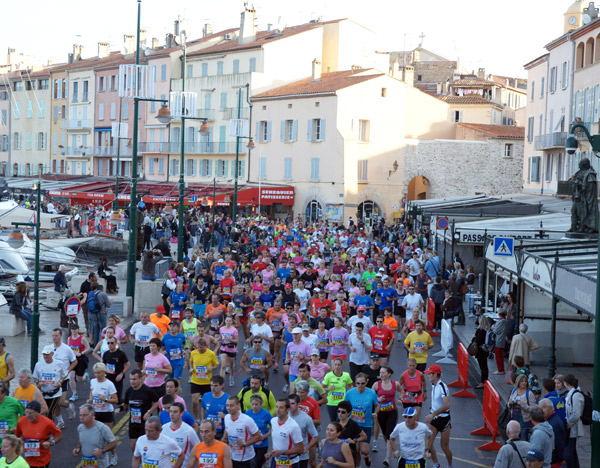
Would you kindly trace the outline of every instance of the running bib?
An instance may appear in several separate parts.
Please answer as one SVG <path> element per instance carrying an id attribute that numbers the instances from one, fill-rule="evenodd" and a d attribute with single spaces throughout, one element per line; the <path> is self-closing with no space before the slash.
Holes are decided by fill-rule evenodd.
<path id="1" fill-rule="evenodd" d="M 343 345 L 343 343 L 342 338 L 334 338 L 334 344 L 339 346 Z"/>
<path id="2" fill-rule="evenodd" d="M 39 440 L 31 439 L 24 439 L 24 449 L 25 457 L 40 457 L 41 444 Z"/>
<path id="3" fill-rule="evenodd" d="M 171 361 L 172 360 L 178 360 L 182 359 L 182 350 L 178 348 L 174 349 L 171 349 L 169 353 Z"/>
<path id="4" fill-rule="evenodd" d="M 217 318 L 212 318 L 211 321 L 211 327 L 217 328 L 219 325 L 219 319 Z"/>
<path id="5" fill-rule="evenodd" d="M 8 433 L 9 429 L 9 422 L 7 421 L 0 421 L 0 438 L 4 438 Z"/>
<path id="6" fill-rule="evenodd" d="M 420 393 L 421 392 L 405 392 L 405 398 L 402 400 L 408 403 L 415 403 L 417 402 L 417 398 Z"/>
<path id="7" fill-rule="evenodd" d="M 55 384 L 56 374 L 52 373 L 42 373 L 40 381 L 41 386 L 42 385 L 49 385 L 54 386 Z"/>
<path id="8" fill-rule="evenodd" d="M 136 424 L 141 424 L 142 422 L 142 412 L 141 408 L 131 408 L 130 419 L 131 417 L 131 423 Z"/>
<path id="9" fill-rule="evenodd" d="M 250 362 L 250 367 L 254 369 L 258 369 L 259 367 L 263 365 L 263 359 L 261 358 L 252 358 Z"/>
<path id="10" fill-rule="evenodd" d="M 208 371 L 207 366 L 196 366 L 196 378 L 199 379 L 204 379 L 208 378 Z"/>
<path id="11" fill-rule="evenodd" d="M 181 318 L 181 310 L 172 310 L 171 313 L 171 319 L 174 320 L 180 320 Z"/>
<path id="12" fill-rule="evenodd" d="M 235 308 L 235 312 L 238 317 L 243 317 L 243 312 L 242 308 Z"/>
<path id="13" fill-rule="evenodd" d="M 424 350 L 424 346 L 426 345 L 422 342 L 415 342 L 414 345 L 414 351 L 418 353 L 422 353 Z"/>
<path id="14" fill-rule="evenodd" d="M 287 458 L 276 457 L 275 459 L 275 463 L 276 467 L 291 467 L 292 465 L 291 459 Z"/>
<path id="15" fill-rule="evenodd" d="M 216 417 L 212 416 L 214 417 L 208 417 L 206 418 L 214 423 L 217 430 L 217 431 L 221 431 L 223 427 L 223 423 L 221 419 L 217 416 Z"/>
<path id="16" fill-rule="evenodd" d="M 223 290 L 223 295 L 225 295 L 230 296 L 231 290 L 231 288 L 229 287 L 224 287 Z"/>
<path id="17" fill-rule="evenodd" d="M 419 460 L 405 460 L 405 468 L 420 468 L 421 465 Z"/>
<path id="18" fill-rule="evenodd" d="M 142 467 L 145 468 L 159 468 L 159 460 L 144 458 L 142 461 Z"/>
<path id="19" fill-rule="evenodd" d="M 242 457 L 244 452 L 245 447 L 244 447 L 237 445 L 237 441 L 240 439 L 236 436 L 229 436 L 228 438 L 230 442 L 230 448 L 232 452 L 232 454 L 234 453 L 239 456 Z"/>
<path id="20" fill-rule="evenodd" d="M 375 348 L 379 349 L 383 349 L 383 340 L 381 339 L 377 339 L 377 338 L 373 340 L 374 346 Z"/>
<path id="21" fill-rule="evenodd" d="M 281 322 L 278 320 L 276 320 L 272 322 L 272 330 L 277 332 L 281 331 Z"/>
<path id="22" fill-rule="evenodd" d="M 149 337 L 147 336 L 139 336 L 137 340 L 137 345 L 140 347 L 145 347 L 149 346 Z"/>
<path id="23" fill-rule="evenodd" d="M 185 333 L 185 337 L 188 341 L 195 336 L 195 332 L 193 331 L 186 331 Z"/>
<path id="24" fill-rule="evenodd" d="M 73 351 L 75 354 L 79 353 L 79 347 L 77 346 L 70 346 Z"/>
<path id="25" fill-rule="evenodd" d="M 147 377 L 149 377 L 153 379 L 157 376 L 157 372 L 155 369 L 151 368 L 146 368 L 146 373 Z"/>
<path id="26" fill-rule="evenodd" d="M 85 455 L 82 459 L 82 466 L 97 467 L 98 465 L 98 461 L 96 457 L 85 457 Z"/>
<path id="27" fill-rule="evenodd" d="M 96 411 L 98 411 L 102 412 L 106 410 L 106 403 L 96 396 L 94 396 L 92 402 L 93 406 Z"/>
<path id="28" fill-rule="evenodd" d="M 218 466 L 218 454 L 216 453 L 201 453 L 199 459 L 199 463 L 198 467 L 201 468 L 212 468 Z"/>
<path id="29" fill-rule="evenodd" d="M 335 391 L 331 393 L 331 396 L 333 400 L 342 400 L 344 397 L 344 392 L 335 392 Z"/>
<path id="30" fill-rule="evenodd" d="M 365 408 L 361 406 L 357 406 L 352 409 L 352 413 L 351 415 L 353 420 L 358 423 L 361 424 L 361 423 L 365 423 Z"/>
<path id="31" fill-rule="evenodd" d="M 390 411 L 394 409 L 394 403 L 392 402 L 389 402 L 385 403 L 381 403 L 380 406 L 380 411 Z"/>
<path id="32" fill-rule="evenodd" d="M 109 374 L 115 374 L 116 370 L 116 365 L 114 364 L 108 364 L 107 362 L 106 367 L 108 375 Z"/>

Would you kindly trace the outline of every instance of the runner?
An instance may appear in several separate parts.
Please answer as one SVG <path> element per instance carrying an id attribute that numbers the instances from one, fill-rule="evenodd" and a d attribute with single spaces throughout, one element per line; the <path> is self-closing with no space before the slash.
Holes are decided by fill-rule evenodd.
<path id="1" fill-rule="evenodd" d="M 362 442 L 366 441 L 367 435 L 355 421 L 351 419 L 352 406 L 349 401 L 345 400 L 339 403 L 337 410 L 339 422 L 342 427 L 342 432 L 339 438 L 348 444 L 351 450 L 352 455 L 354 459 L 354 463 L 355 467 L 360 467 L 361 463 L 361 456 L 358 450 Z"/>
<path id="2" fill-rule="evenodd" d="M 198 334 L 197 328 L 200 321 L 194 317 L 194 310 L 189 305 L 184 311 L 184 320 L 180 323 L 179 332 L 183 334 L 185 338 L 185 351 L 184 355 L 185 363 L 185 367 L 189 369 L 189 358 L 191 351 L 193 338 L 194 339 Z"/>
<path id="3" fill-rule="evenodd" d="M 151 416 L 145 423 L 145 435 L 142 435 L 136 442 L 133 454 L 132 466 L 142 466 L 145 468 L 159 468 L 172 466 L 174 468 L 181 468 L 185 455 L 176 441 L 162 433 L 162 424 L 157 416 Z M 175 457 L 175 463 L 172 462 Z"/>
<path id="4" fill-rule="evenodd" d="M 130 329 L 130 342 L 134 344 L 134 359 L 137 365 L 138 369 L 142 369 L 144 360 L 144 356 L 150 352 L 149 344 L 150 340 L 153 336 L 160 336 L 160 330 L 156 325 L 149 322 L 149 316 L 147 312 L 140 312 L 140 322 L 136 322 Z"/>
<path id="5" fill-rule="evenodd" d="M 259 441 L 254 446 L 255 454 L 254 467 L 262 467 L 265 462 L 265 456 L 269 447 L 269 438 L 272 434 L 271 419 L 274 416 L 268 411 L 262 407 L 263 399 L 259 394 L 253 394 L 250 398 L 251 408 L 244 413 L 251 417 L 257 425 L 261 434 Z"/>
<path id="6" fill-rule="evenodd" d="M 430 437 L 430 443 L 431 457 L 434 463 L 434 468 L 439 468 L 437 454 L 433 443 L 438 433 L 441 433 L 441 447 L 445 454 L 448 465 L 448 467 L 452 467 L 452 459 L 453 455 L 449 445 L 451 429 L 450 404 L 449 391 L 447 385 L 441 381 L 441 377 L 442 371 L 439 365 L 432 365 L 424 372 L 427 374 L 432 385 L 431 400 L 431 413 L 425 417 L 425 421 L 432 433 Z"/>
<path id="7" fill-rule="evenodd" d="M 9 432 L 14 433 L 18 420 L 24 414 L 25 408 L 21 402 L 15 398 L 8 395 L 8 389 L 6 384 L 0 381 L 0 445 L 2 440 Z"/>
<path id="8" fill-rule="evenodd" d="M 432 432 L 427 425 L 418 421 L 417 412 L 415 408 L 411 407 L 406 407 L 403 412 L 404 422 L 399 423 L 394 429 L 390 436 L 390 443 L 392 447 L 394 457 L 399 457 L 398 464 L 398 468 L 406 468 L 413 467 L 425 468 L 426 464 L 425 457 L 429 458 L 432 456 L 431 449 L 433 441 Z M 383 464 L 389 467 L 389 460 L 387 457 Z"/>
<path id="9" fill-rule="evenodd" d="M 251 468 L 252 464 L 251 461 L 255 456 L 253 445 L 261 439 L 261 434 L 256 424 L 252 418 L 240 411 L 240 399 L 236 396 L 230 396 L 227 400 L 227 410 L 228 414 L 224 417 L 225 431 L 223 441 L 228 443 L 232 457 L 233 468 Z"/>
<path id="10" fill-rule="evenodd" d="M 62 434 L 52 420 L 40 414 L 41 406 L 37 401 L 31 401 L 25 410 L 25 416 L 19 419 L 15 432 L 16 436 L 22 438 L 24 442 L 24 457 L 29 466 L 35 468 L 47 467 L 51 460 L 51 456 L 50 447 L 62 440 Z"/>
<path id="11" fill-rule="evenodd" d="M 163 335 L 161 343 L 172 369 L 172 371 L 169 375 L 170 378 L 174 378 L 180 381 L 184 365 L 184 351 L 186 344 L 185 336 L 181 333 L 179 331 L 181 327 L 179 323 L 173 320 L 169 325 L 169 334 Z"/>
<path id="12" fill-rule="evenodd" d="M 169 296 L 167 300 L 170 308 L 170 319 L 174 321 L 181 321 L 183 317 L 182 317 L 184 308 L 190 301 L 188 295 L 183 291 L 184 287 L 183 283 L 179 282 L 176 286 L 176 290 L 172 292 Z M 163 333 L 167 332 L 166 328 Z"/>
<path id="13" fill-rule="evenodd" d="M 168 315 L 165 314 L 165 310 L 164 306 L 160 305 L 156 307 L 156 313 L 150 315 L 149 321 L 158 327 L 157 328 L 161 331 L 160 332 L 157 337 L 160 338 L 164 335 L 168 333 L 169 325 L 171 321 Z M 170 298 L 166 299 L 170 301 Z"/>
<path id="14" fill-rule="evenodd" d="M 163 425 L 161 434 L 173 439 L 178 445 L 184 454 L 184 458 L 182 467 L 186 466 L 195 447 L 200 441 L 194 429 L 189 425 L 183 422 L 182 417 L 185 409 L 181 403 L 174 403 L 170 405 L 169 415 L 171 421 Z M 176 460 L 172 456 L 171 463 L 175 464 Z"/>
<path id="15" fill-rule="evenodd" d="M 423 321 L 418 318 L 415 322 L 415 331 L 409 333 L 404 341 L 404 345 L 408 352 L 410 357 L 415 357 L 417 364 L 417 370 L 422 372 L 425 371 L 427 364 L 428 350 L 433 348 L 434 344 L 430 335 L 424 331 L 425 325 Z"/>
<path id="16" fill-rule="evenodd" d="M 223 391 L 224 383 L 223 377 L 219 375 L 216 375 L 211 378 L 210 383 L 211 391 L 204 394 L 202 401 L 201 412 L 201 419 L 212 421 L 216 428 L 216 436 L 218 440 L 222 440 L 224 433 L 224 419 L 227 412 L 227 399 L 231 396 Z"/>
<path id="17" fill-rule="evenodd" d="M 118 404 L 118 398 L 116 389 L 113 383 L 106 378 L 106 366 L 102 363 L 97 363 L 92 367 L 96 378 L 91 380 L 90 385 L 90 393 L 87 405 L 91 404 L 94 411 L 94 419 L 104 424 L 111 430 L 114 424 L 114 404 Z M 111 465 L 117 465 L 117 456 L 113 448 L 111 452 L 109 463 Z"/>
<path id="18" fill-rule="evenodd" d="M 300 454 L 299 461 L 300 468 L 307 468 L 309 461 L 309 457 L 312 451 L 313 447 L 316 447 L 318 443 L 318 433 L 313 421 L 300 407 L 300 399 L 298 395 L 290 395 L 289 397 L 290 405 L 289 416 L 297 423 L 301 430 L 304 446 L 304 451 Z M 310 465 L 316 467 L 316 460 L 312 457 L 310 457 Z"/>
<path id="19" fill-rule="evenodd" d="M 294 382 L 298 377 L 298 369 L 300 364 L 309 362 L 312 350 L 309 345 L 301 340 L 301 336 L 302 332 L 300 328 L 297 327 L 292 330 L 293 341 L 286 346 L 286 359 L 285 364 L 289 366 L 289 378 L 290 382 Z M 283 389 L 284 394 L 289 390 L 289 386 L 286 384 Z"/>
<path id="20" fill-rule="evenodd" d="M 169 361 L 160 351 L 162 343 L 159 338 L 152 338 L 150 341 L 150 352 L 144 356 L 143 370 L 145 374 L 145 384 L 149 387 L 156 393 L 158 397 L 162 397 L 165 393 L 165 377 L 174 372 Z"/>
<path id="21" fill-rule="evenodd" d="M 332 371 L 326 374 L 323 380 L 323 387 L 327 394 L 327 410 L 329 415 L 330 421 L 338 421 L 338 416 L 337 414 L 338 406 L 344 399 L 346 395 L 346 391 L 353 386 L 353 380 L 347 372 L 342 371 L 343 361 L 341 358 L 337 358 L 332 361 L 333 368 Z"/>
<path id="22" fill-rule="evenodd" d="M 59 404 L 59 399 L 62 394 L 62 384 L 66 377 L 65 370 L 62 363 L 53 360 L 54 348 L 52 345 L 47 345 L 42 349 L 43 360 L 36 363 L 33 374 L 34 380 L 42 393 L 48 409 L 48 418 L 53 419 L 57 408 Z M 64 421 L 61 426 L 64 427 Z"/>
<path id="23" fill-rule="evenodd" d="M 293 468 L 299 468 L 300 455 L 305 451 L 301 429 L 295 421 L 289 416 L 290 404 L 290 400 L 286 398 L 282 398 L 277 401 L 276 408 L 276 417 L 272 418 L 271 422 L 271 426 L 275 428 L 272 434 L 272 450 L 266 453 L 266 459 L 271 460 L 271 468 L 279 468 L 285 466 Z"/>
<path id="24" fill-rule="evenodd" d="M 18 380 L 19 386 L 14 391 L 13 396 L 26 408 L 29 402 L 34 401 L 34 400 L 40 403 L 41 409 L 41 413 L 46 416 L 48 412 L 48 408 L 40 389 L 31 383 L 32 373 L 29 368 L 23 368 L 18 371 Z"/>
<path id="25" fill-rule="evenodd" d="M 419 421 L 423 402 L 427 400 L 427 393 L 425 375 L 421 371 L 417 370 L 417 362 L 415 358 L 409 358 L 407 361 L 407 370 L 400 376 L 399 383 L 399 387 L 400 399 L 404 408 L 414 407 L 416 411 L 416 420 Z"/>
<path id="26" fill-rule="evenodd" d="M 77 361 L 76 367 L 71 371 L 70 376 L 72 395 L 69 401 L 73 402 L 78 400 L 77 386 L 77 382 L 81 382 L 90 379 L 86 371 L 89 360 L 87 355 L 91 350 L 90 345 L 87 339 L 79 333 L 79 327 L 76 323 L 72 323 L 70 327 L 71 333 L 68 340 L 68 344 L 75 354 Z"/>
<path id="27" fill-rule="evenodd" d="M 212 372 L 218 368 L 218 364 L 215 353 L 208 348 L 205 340 L 199 335 L 197 343 L 198 348 L 191 352 L 189 370 L 192 376 L 191 381 L 192 407 L 192 411 L 195 419 L 199 420 L 200 397 L 211 390 L 210 385 L 210 380 L 212 376 Z"/>
<path id="28" fill-rule="evenodd" d="M 231 388 L 234 384 L 234 380 L 233 371 L 237 352 L 238 336 L 238 331 L 234 326 L 234 320 L 232 316 L 228 315 L 225 319 L 224 324 L 219 330 L 220 352 L 221 369 L 220 374 L 224 380 L 226 373 L 229 373 L 229 385 Z"/>
<path id="29" fill-rule="evenodd" d="M 376 325 L 368 330 L 372 339 L 373 345 L 371 352 L 372 354 L 376 353 L 380 356 L 380 365 L 387 365 L 389 354 L 393 346 L 394 338 L 392 331 L 384 327 L 384 320 L 383 316 L 376 317 Z"/>
<path id="30" fill-rule="evenodd" d="M 77 427 L 78 435 L 78 446 L 73 449 L 73 456 L 77 457 L 82 456 L 82 466 L 96 466 L 100 468 L 105 468 L 111 465 L 116 465 L 116 456 L 114 461 L 109 459 L 108 453 L 114 450 L 117 446 L 118 442 L 109 427 L 96 419 L 94 407 L 89 404 L 84 404 L 79 409 L 79 415 L 81 424 Z"/>
<path id="31" fill-rule="evenodd" d="M 272 359 L 270 353 L 262 347 L 262 340 L 259 336 L 253 339 L 251 348 L 245 350 L 240 363 L 241 366 L 248 375 L 258 375 L 264 379 L 265 387 L 268 386 L 269 370 L 272 365 Z"/>
<path id="32" fill-rule="evenodd" d="M 350 375 L 352 380 L 354 381 L 356 376 L 364 367 L 368 367 L 370 361 L 369 358 L 372 347 L 372 340 L 369 334 L 364 333 L 364 326 L 362 322 L 358 322 L 355 326 L 355 331 L 350 336 L 349 340 L 350 354 L 349 359 Z"/>
<path id="33" fill-rule="evenodd" d="M 55 328 L 52 332 L 52 339 L 54 350 L 53 360 L 57 362 L 61 362 L 63 366 L 65 376 L 62 382 L 62 391 L 59 397 L 58 407 L 56 407 L 55 416 L 57 425 L 61 430 L 64 426 L 64 421 L 61 412 L 61 408 L 66 408 L 68 412 L 68 416 L 71 420 L 75 418 L 75 408 L 72 402 L 67 402 L 67 394 L 69 387 L 69 376 L 71 372 L 77 365 L 77 359 L 75 354 L 69 346 L 63 342 L 63 333 L 61 328 Z"/>
<path id="34" fill-rule="evenodd" d="M 332 361 L 338 358 L 345 360 L 347 359 L 347 350 L 349 339 L 349 333 L 347 329 L 343 327 L 343 318 L 335 316 L 334 321 L 334 328 L 329 329 L 328 335 Z"/>
<path id="35" fill-rule="evenodd" d="M 277 374 L 282 354 L 282 332 L 287 323 L 287 317 L 284 309 L 281 308 L 282 304 L 281 299 L 275 299 L 272 307 L 268 309 L 266 315 L 268 323 L 272 330 L 274 340 L 271 344 L 270 352 L 274 357 L 274 365 L 273 372 Z"/>
<path id="36" fill-rule="evenodd" d="M 392 381 L 393 369 L 387 366 L 382 366 L 380 370 L 380 376 L 381 380 L 377 382 L 373 385 L 373 390 L 377 393 L 380 410 L 377 415 L 377 420 L 378 424 L 375 426 L 374 437 L 374 448 L 379 435 L 380 428 L 386 445 L 386 456 L 384 462 L 389 467 L 389 461 L 392 455 L 392 447 L 390 443 L 390 435 L 394 429 L 397 423 L 398 415 L 396 405 L 396 391 L 400 391 L 400 385 L 396 382 Z"/>
<path id="37" fill-rule="evenodd" d="M 107 339 L 108 350 L 103 354 L 102 361 L 106 367 L 106 376 L 115 386 L 118 398 L 118 403 L 122 403 L 123 387 L 123 382 L 125 377 L 131 366 L 127 356 L 122 350 L 117 348 L 117 340 L 114 336 Z"/>
<path id="38" fill-rule="evenodd" d="M 231 452 L 227 444 L 215 439 L 216 433 L 215 424 L 211 421 L 203 421 L 200 426 L 200 434 L 202 441 L 196 445 L 188 463 L 187 467 L 210 468 L 232 468 L 232 463 Z"/>

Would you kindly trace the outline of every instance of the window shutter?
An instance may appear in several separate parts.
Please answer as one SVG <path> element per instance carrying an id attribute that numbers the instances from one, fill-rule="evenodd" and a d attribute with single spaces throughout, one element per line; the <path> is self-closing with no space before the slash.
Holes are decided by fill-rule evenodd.
<path id="1" fill-rule="evenodd" d="M 266 121 L 267 130 L 266 141 L 269 142 L 271 141 L 271 121 Z"/>
<path id="2" fill-rule="evenodd" d="M 298 126 L 298 122 L 297 120 L 293 120 L 292 125 L 292 141 L 297 141 L 297 134 Z"/>
<path id="3" fill-rule="evenodd" d="M 245 162 L 243 159 L 241 162 L 240 160 L 240 165 L 238 175 L 239 178 L 244 178 L 245 176 Z"/>
<path id="4" fill-rule="evenodd" d="M 34 135 L 34 150 L 36 150 L 40 149 L 39 144 L 40 146 L 40 140 L 39 142 L 40 136 L 40 134 L 38 133 Z"/>
<path id="5" fill-rule="evenodd" d="M 234 178 L 235 178 L 235 169 L 236 163 L 235 165 L 235 160 L 232 161 L 231 173 L 231 177 Z"/>
<path id="6" fill-rule="evenodd" d="M 259 121 L 257 121 L 256 124 L 256 130 L 255 141 L 257 142 L 261 142 L 260 137 L 260 126 L 261 122 Z"/>
<path id="7" fill-rule="evenodd" d="M 223 125 L 219 127 L 219 153 L 225 153 L 226 149 L 226 126 Z"/>
<path id="8" fill-rule="evenodd" d="M 208 162 L 207 176 L 210 177 L 212 177 L 212 169 L 213 161 L 209 159 Z"/>
<path id="9" fill-rule="evenodd" d="M 164 158 L 160 158 L 159 161 L 159 174 L 162 175 L 164 174 Z"/>
<path id="10" fill-rule="evenodd" d="M 281 137 L 281 141 L 284 142 L 286 141 L 286 122 L 285 120 L 281 120 L 281 127 L 280 131 Z"/>
<path id="11" fill-rule="evenodd" d="M 308 120 L 307 129 L 307 141 L 312 142 L 312 123 L 313 123 L 312 119 L 310 119 Z"/>
<path id="12" fill-rule="evenodd" d="M 223 176 L 226 177 L 227 177 L 229 165 L 229 161 L 227 160 L 224 161 L 224 165 Z"/>
<path id="13" fill-rule="evenodd" d="M 220 107 L 221 109 L 225 109 L 227 105 L 227 94 L 226 92 L 222 92 L 220 98 Z"/>
<path id="14" fill-rule="evenodd" d="M 325 139 L 325 128 L 326 130 L 325 123 L 325 119 L 320 119 L 321 121 L 321 133 L 320 137 L 321 137 L 319 141 L 324 141 Z"/>
<path id="15" fill-rule="evenodd" d="M 155 160 L 154 158 L 150 158 L 149 163 L 149 174 L 154 174 L 154 164 Z"/>

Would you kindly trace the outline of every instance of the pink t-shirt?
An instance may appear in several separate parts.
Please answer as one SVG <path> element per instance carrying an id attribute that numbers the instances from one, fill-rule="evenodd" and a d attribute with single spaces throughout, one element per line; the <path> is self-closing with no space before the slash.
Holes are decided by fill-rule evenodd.
<path id="1" fill-rule="evenodd" d="M 150 353 L 144 357 L 145 365 L 145 369 L 146 377 L 144 382 L 147 386 L 152 387 L 159 387 L 164 384 L 165 380 L 165 374 L 154 369 L 159 368 L 163 368 L 171 364 L 169 361 L 163 354 L 159 353 L 155 356 Z"/>
<path id="2" fill-rule="evenodd" d="M 185 411 L 187 411 L 187 409 L 185 401 L 182 397 L 178 396 L 175 397 L 175 402 L 181 403 L 183 406 Z M 162 411 L 164 408 L 162 402 L 163 398 L 162 396 L 159 400 L 159 407 Z"/>
<path id="3" fill-rule="evenodd" d="M 125 338 L 127 337 L 125 333 L 119 326 L 115 327 L 115 337 L 119 343 L 122 342 L 123 338 Z M 102 331 L 102 338 L 105 338 L 105 330 L 109 327 L 105 327 Z"/>
<path id="4" fill-rule="evenodd" d="M 266 269 L 261 272 L 262 273 L 263 281 L 267 283 L 269 285 L 271 285 L 273 281 L 274 272 L 275 271 Z"/>
<path id="5" fill-rule="evenodd" d="M 227 352 L 235 352 L 238 346 L 234 343 L 231 343 L 234 338 L 238 336 L 238 330 L 234 327 L 228 328 L 224 327 L 220 327 L 219 332 L 221 336 L 221 340 L 223 343 L 220 349 Z M 230 345 L 224 344 L 230 342 Z"/>
<path id="6" fill-rule="evenodd" d="M 322 383 L 325 374 L 331 370 L 330 366 L 326 363 L 320 362 L 316 365 L 314 365 L 311 361 L 310 365 L 311 369 L 311 374 L 310 372 L 311 377 L 312 377 L 320 383 Z"/>

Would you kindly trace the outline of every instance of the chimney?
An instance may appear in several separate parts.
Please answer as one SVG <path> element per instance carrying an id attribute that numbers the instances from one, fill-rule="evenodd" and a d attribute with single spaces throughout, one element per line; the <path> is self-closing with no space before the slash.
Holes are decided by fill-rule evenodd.
<path id="1" fill-rule="evenodd" d="M 267 32 L 270 32 L 272 29 L 272 25 L 273 24 L 269 23 L 267 25 Z"/>
<path id="2" fill-rule="evenodd" d="M 158 38 L 154 37 L 151 40 L 151 48 L 154 49 L 158 49 L 159 47 L 159 42 Z"/>
<path id="3" fill-rule="evenodd" d="M 98 42 L 98 57 L 100 58 L 104 58 L 110 55 L 110 44 L 107 42 Z"/>
<path id="4" fill-rule="evenodd" d="M 171 48 L 175 46 L 175 42 L 174 35 L 170 33 L 167 33 L 166 35 L 165 42 L 165 46 L 167 49 Z"/>
<path id="5" fill-rule="evenodd" d="M 203 37 L 205 37 L 209 36 L 213 34 L 213 25 L 210 23 L 205 23 L 203 27 L 202 34 Z"/>
<path id="6" fill-rule="evenodd" d="M 319 82 L 321 79 L 321 74 L 322 64 L 315 58 L 312 63 L 312 82 Z"/>
<path id="7" fill-rule="evenodd" d="M 123 36 L 124 47 L 126 55 L 135 52 L 135 37 L 132 35 L 127 34 Z"/>
<path id="8" fill-rule="evenodd" d="M 485 79 L 485 68 L 479 68 L 477 73 L 477 77 L 480 78 Z"/>
<path id="9" fill-rule="evenodd" d="M 80 61 L 81 59 L 81 55 L 83 50 L 83 46 L 78 44 L 74 44 L 73 47 L 73 56 L 72 60 L 73 62 Z"/>
<path id="10" fill-rule="evenodd" d="M 245 10 L 241 14 L 240 30 L 239 35 L 238 44 L 246 44 L 252 42 L 256 40 L 256 34 L 257 30 L 256 23 L 256 10 L 245 5 Z"/>
<path id="11" fill-rule="evenodd" d="M 146 46 L 147 36 L 147 30 L 145 29 L 141 29 L 140 32 L 140 49 L 142 46 Z"/>
<path id="12" fill-rule="evenodd" d="M 409 86 L 413 87 L 414 85 L 414 67 L 408 65 L 403 67 L 402 72 L 402 81 L 404 82 Z"/>

